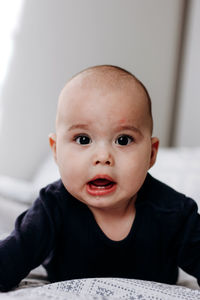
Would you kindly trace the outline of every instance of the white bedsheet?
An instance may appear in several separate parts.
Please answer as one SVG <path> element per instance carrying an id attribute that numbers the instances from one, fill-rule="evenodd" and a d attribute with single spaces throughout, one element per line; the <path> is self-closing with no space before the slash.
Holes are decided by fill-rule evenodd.
<path id="1" fill-rule="evenodd" d="M 0 299 L 5 299 L 38 300 L 40 299 L 45 300 L 54 299 L 65 300 L 78 299 L 82 300 L 99 299 L 105 300 L 118 299 L 124 299 L 153 300 L 184 300 L 182 299 L 191 300 L 196 300 L 200 299 L 200 291 L 177 286 L 139 280 L 116 278 L 93 278 L 89 279 L 84 279 L 65 281 L 44 285 L 40 287 L 21 288 L 21 289 L 4 294 L 0 294 Z"/>

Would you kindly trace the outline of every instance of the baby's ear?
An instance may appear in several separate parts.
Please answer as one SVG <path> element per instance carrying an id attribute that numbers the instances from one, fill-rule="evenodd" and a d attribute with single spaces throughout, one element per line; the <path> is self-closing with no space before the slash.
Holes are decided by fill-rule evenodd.
<path id="1" fill-rule="evenodd" d="M 57 161 L 56 148 L 56 135 L 55 133 L 51 133 L 48 135 L 49 141 L 49 143 L 52 150 L 55 161 Z"/>
<path id="2" fill-rule="evenodd" d="M 151 145 L 152 143 L 151 149 L 151 153 L 150 164 L 149 168 L 151 168 L 155 163 L 156 159 L 159 146 L 159 139 L 156 137 L 152 137 L 151 140 Z"/>

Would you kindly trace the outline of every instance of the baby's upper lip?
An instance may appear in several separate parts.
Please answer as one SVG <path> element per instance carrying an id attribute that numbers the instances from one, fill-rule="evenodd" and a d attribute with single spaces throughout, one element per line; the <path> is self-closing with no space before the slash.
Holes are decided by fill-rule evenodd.
<path id="1" fill-rule="evenodd" d="M 102 174 L 100 174 L 93 177 L 93 178 L 88 181 L 88 183 L 99 179 L 104 179 L 109 181 L 115 183 L 114 179 L 108 175 Z"/>

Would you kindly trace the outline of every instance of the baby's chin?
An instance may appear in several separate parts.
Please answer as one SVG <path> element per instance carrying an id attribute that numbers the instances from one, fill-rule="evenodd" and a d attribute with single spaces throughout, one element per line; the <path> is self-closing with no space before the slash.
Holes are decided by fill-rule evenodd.
<path id="1" fill-rule="evenodd" d="M 94 196 L 88 195 L 84 196 L 86 197 L 78 195 L 74 193 L 74 194 L 71 193 L 74 198 L 78 201 L 82 203 L 92 210 L 97 209 L 113 209 L 113 208 L 115 205 L 116 204 L 112 202 L 114 202 L 113 199 L 109 199 L 109 197 L 103 196 L 98 196 L 100 195 Z"/>
<path id="2" fill-rule="evenodd" d="M 111 214 L 116 211 L 120 212 L 125 211 L 123 210 L 127 208 L 128 202 L 130 205 L 130 201 L 134 205 L 137 195 L 133 197 L 126 199 L 118 199 L 117 201 L 115 197 L 109 197 L 103 196 L 105 197 L 100 196 L 96 196 L 91 199 L 80 199 L 81 202 L 88 206 L 88 207 L 91 211 L 95 212 L 99 211 L 100 212 L 107 212 L 108 214 L 109 210 Z"/>

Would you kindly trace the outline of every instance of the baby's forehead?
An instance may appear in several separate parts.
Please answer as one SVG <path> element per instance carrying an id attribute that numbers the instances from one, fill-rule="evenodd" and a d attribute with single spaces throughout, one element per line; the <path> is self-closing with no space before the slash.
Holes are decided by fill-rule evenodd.
<path id="1" fill-rule="evenodd" d="M 116 93 L 121 94 L 121 98 L 123 102 L 126 101 L 126 97 L 132 97 L 133 101 L 129 102 L 131 106 L 140 105 L 141 109 L 150 121 L 151 132 L 152 130 L 153 124 L 151 112 L 151 101 L 147 91 L 141 82 L 135 77 L 131 74 L 127 73 L 123 71 L 115 70 L 115 68 L 104 67 L 100 68 L 92 68 L 82 72 L 77 75 L 68 81 L 61 93 L 59 98 L 57 114 L 57 121 L 64 111 L 73 106 L 76 110 L 75 104 L 76 105 L 84 106 L 85 101 L 90 93 L 96 94 L 100 94 L 103 98 L 105 94 L 111 96 Z"/>

